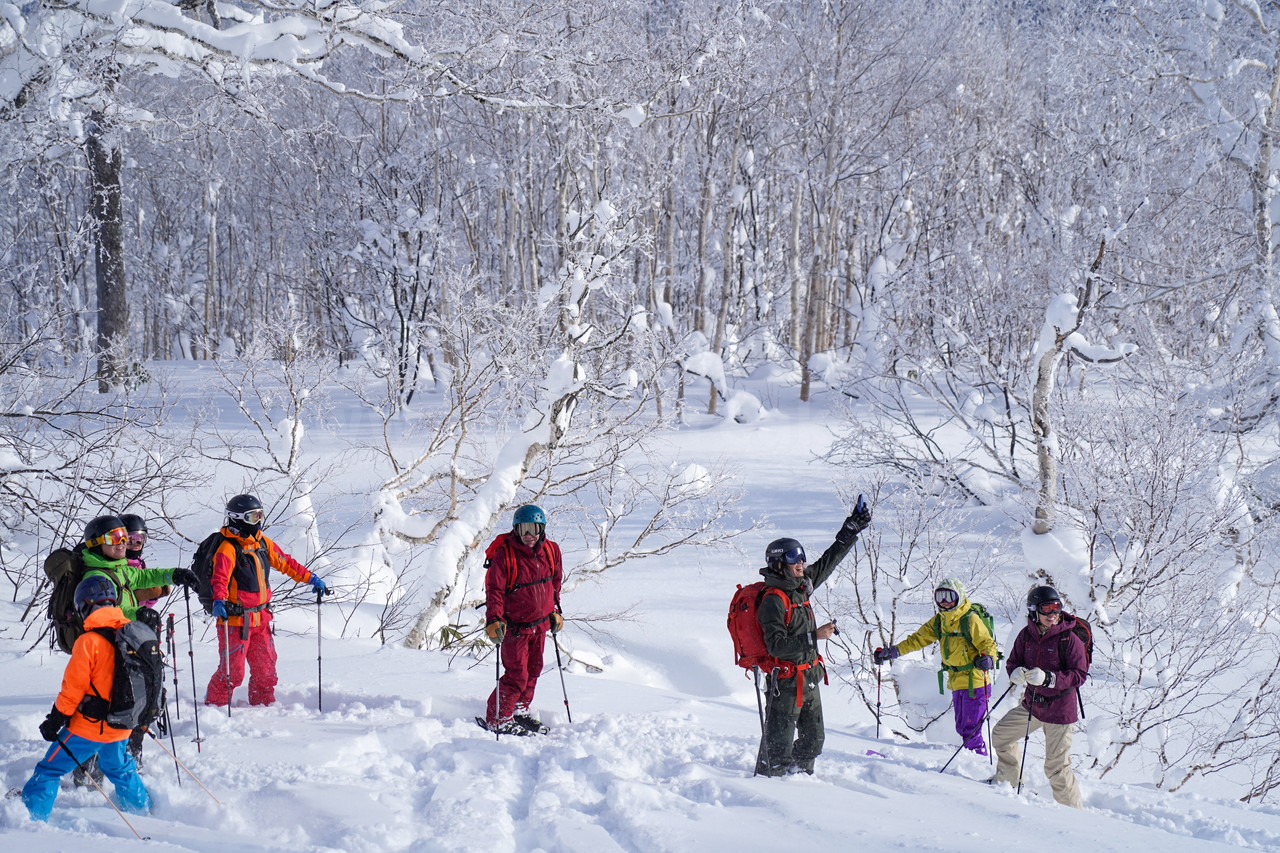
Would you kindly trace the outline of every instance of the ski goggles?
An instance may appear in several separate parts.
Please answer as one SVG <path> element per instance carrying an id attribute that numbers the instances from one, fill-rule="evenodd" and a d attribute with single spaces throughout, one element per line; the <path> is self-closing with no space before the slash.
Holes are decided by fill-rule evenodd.
<path id="1" fill-rule="evenodd" d="M 935 604 L 944 609 L 949 609 L 959 603 L 960 596 L 957 591 L 949 588 L 941 588 L 934 591 L 934 598 Z"/>
<path id="2" fill-rule="evenodd" d="M 101 536 L 85 541 L 85 546 L 90 548 L 105 544 L 114 545 L 124 544 L 128 542 L 129 534 L 125 528 L 115 528 L 105 533 Z"/>
<path id="3" fill-rule="evenodd" d="M 806 562 L 806 554 L 802 546 L 797 546 L 786 550 L 782 553 L 781 558 L 782 562 L 788 565 L 793 565 Z"/>
<path id="4" fill-rule="evenodd" d="M 520 522 L 515 525 L 516 532 L 518 536 L 523 536 L 530 535 L 537 536 L 541 535 L 543 526 L 535 522 Z"/>
<path id="5" fill-rule="evenodd" d="M 140 531 L 128 532 L 128 544 L 135 549 L 141 548 L 147 541 L 147 533 Z"/>
<path id="6" fill-rule="evenodd" d="M 1059 601 L 1049 601 L 1038 604 L 1036 608 L 1038 613 L 1047 615 L 1054 614 L 1060 614 L 1062 611 L 1062 603 Z"/>
<path id="7" fill-rule="evenodd" d="M 265 516 L 264 509 L 253 509 L 241 513 L 234 512 L 228 513 L 228 517 L 234 520 L 242 521 L 250 525 L 257 525 L 261 524 Z"/>

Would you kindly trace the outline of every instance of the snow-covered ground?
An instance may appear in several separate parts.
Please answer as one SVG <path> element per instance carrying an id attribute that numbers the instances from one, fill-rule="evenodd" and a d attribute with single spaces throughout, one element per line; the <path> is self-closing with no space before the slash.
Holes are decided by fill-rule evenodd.
<path id="1" fill-rule="evenodd" d="M 827 545 L 846 512 L 834 484 L 836 472 L 811 457 L 830 441 L 825 410 L 792 405 L 756 424 L 686 429 L 670 437 L 669 450 L 687 461 L 732 461 L 746 495 L 745 515 L 770 519 L 741 540 L 748 557 L 720 549 L 625 565 L 565 597 L 565 614 L 630 611 L 630 619 L 606 623 L 598 634 L 569 622 L 563 635 L 566 647 L 602 662 L 600 673 L 575 664 L 564 675 L 566 703 L 550 646 L 535 708 L 554 729 L 547 737 L 496 740 L 472 723 L 494 681 L 493 661 L 340 637 L 342 604 L 324 605 L 323 711 L 317 709 L 317 645 L 315 608 L 288 610 L 278 620 L 281 682 L 275 707 L 249 708 L 242 687 L 231 715 L 200 708 L 197 750 L 184 626 L 179 625 L 180 690 L 175 725 L 177 753 L 207 792 L 151 742 L 143 775 L 157 803 L 153 816 L 128 819 L 149 841 L 141 842 L 95 790 L 63 790 L 49 824 L 32 823 L 18 798 L 0 802 L 0 845 L 6 853 L 94 850 L 277 851 L 506 851 L 935 850 L 984 853 L 996 845 L 1071 845 L 1092 851 L 1280 850 L 1280 807 L 1239 804 L 1228 792 L 1215 799 L 1083 776 L 1084 811 L 1057 806 L 1040 769 L 1039 739 L 1033 738 L 1023 794 L 980 784 L 992 772 L 987 760 L 964 753 L 940 774 L 955 747 L 947 719 L 929 731 L 935 742 L 902 743 L 856 702 L 849 688 L 835 680 L 823 691 L 828 737 L 815 777 L 752 778 L 760 725 L 753 686 L 733 664 L 724 614 L 735 584 L 753 581 L 764 543 L 779 535 L 795 535 L 815 554 Z M 22 602 L 0 604 L 0 768 L 6 789 L 22 785 L 45 746 L 36 731 L 57 689 L 65 658 L 22 638 Z M 217 655 L 204 617 L 196 615 L 196 671 L 201 695 Z M 148 554 L 154 566 L 177 558 L 177 551 Z"/>

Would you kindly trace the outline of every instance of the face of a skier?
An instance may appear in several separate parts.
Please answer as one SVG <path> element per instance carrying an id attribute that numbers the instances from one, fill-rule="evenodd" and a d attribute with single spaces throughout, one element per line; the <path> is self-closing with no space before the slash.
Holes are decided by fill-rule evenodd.
<path id="1" fill-rule="evenodd" d="M 516 525 L 516 531 L 522 543 L 530 548 L 536 546 L 540 537 L 540 525 L 529 522 L 523 522 Z"/>
<path id="2" fill-rule="evenodd" d="M 1061 602 L 1057 601 L 1051 601 L 1040 604 L 1037 608 L 1037 621 L 1042 630 L 1046 630 L 1060 623 L 1061 619 L 1062 607 Z"/>

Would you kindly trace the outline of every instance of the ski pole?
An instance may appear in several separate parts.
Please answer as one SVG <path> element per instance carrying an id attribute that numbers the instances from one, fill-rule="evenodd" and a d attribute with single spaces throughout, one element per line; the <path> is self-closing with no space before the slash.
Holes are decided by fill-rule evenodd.
<path id="1" fill-rule="evenodd" d="M 175 752 L 170 750 L 164 746 L 163 741 L 157 737 L 147 729 L 147 733 L 174 759 L 176 765 L 181 767 L 213 800 L 221 805 L 220 800 L 208 790 L 189 768 L 178 759 Z"/>
<path id="2" fill-rule="evenodd" d="M 191 611 L 189 600 L 190 588 L 184 586 L 184 599 L 186 607 L 189 647 L 188 651 L 193 693 L 193 709 L 195 725 L 197 751 L 200 753 L 202 740 L 200 733 L 199 720 L 199 700 L 196 692 L 197 688 L 194 660 L 193 633 Z"/>
<path id="3" fill-rule="evenodd" d="M 1031 708 L 1034 704 L 1034 687 L 1027 686 L 1027 694 L 1030 700 L 1027 711 L 1028 717 L 1019 772 L 1019 779 L 1016 793 L 1020 794 L 1023 783 L 1023 775 L 1029 742 L 1029 736 L 1031 728 L 1032 715 Z"/>
<path id="4" fill-rule="evenodd" d="M 553 646 L 556 652 L 557 666 L 559 672 L 563 696 L 569 723 L 572 723 L 572 717 L 566 690 L 561 657 L 557 638 L 553 632 Z"/>
<path id="5" fill-rule="evenodd" d="M 149 837 L 141 836 L 124 814 L 105 791 L 100 784 L 78 759 L 70 749 L 68 745 L 61 737 L 57 737 L 56 741 L 66 752 L 76 765 L 89 779 L 139 840 L 150 840 Z"/>
<path id="6" fill-rule="evenodd" d="M 994 746 L 992 734 L 992 725 L 990 719 L 991 712 L 995 706 L 988 704 L 988 708 L 986 717 L 987 737 L 988 752 L 989 764 L 994 765 Z M 989 694 L 987 698 L 989 700 Z"/>
<path id="7" fill-rule="evenodd" d="M 494 648 L 495 656 L 495 692 L 494 697 L 495 701 L 494 716 L 495 720 L 501 720 L 501 649 L 502 643 L 505 639 L 505 632 L 503 638 L 496 643 Z M 500 736 L 495 725 L 495 741 L 500 740 Z"/>
<path id="8" fill-rule="evenodd" d="M 175 629 L 175 614 L 171 612 L 167 614 L 166 637 L 167 648 L 173 670 L 174 704 L 174 716 L 180 720 L 179 679 L 176 650 Z"/>
<path id="9" fill-rule="evenodd" d="M 320 589 L 316 589 L 317 641 L 317 695 L 318 711 L 322 712 L 323 708 L 322 697 L 322 642 L 321 619 L 321 605 L 323 593 Z"/>
<path id="10" fill-rule="evenodd" d="M 234 686 L 232 682 L 230 666 L 231 646 L 231 639 L 229 619 L 225 619 L 223 623 L 224 655 L 223 654 L 224 676 L 228 692 L 227 715 L 230 719 L 232 712 L 232 702 L 234 690 Z M 248 614 L 244 614 L 243 619 L 248 619 Z"/>
<path id="11" fill-rule="evenodd" d="M 771 767 L 772 763 L 769 756 L 767 734 L 767 728 L 766 715 L 760 685 L 760 670 L 759 666 L 753 666 L 754 679 L 761 727 L 761 745 L 758 751 L 756 766 L 753 772 L 753 776 L 759 774 L 760 764 L 760 756 L 763 755 L 766 767 Z"/>
<path id="12" fill-rule="evenodd" d="M 999 704 L 1010 692 L 1015 685 L 1011 684 L 995 702 L 989 705 L 984 717 L 980 722 L 978 727 L 979 731 L 984 723 L 988 723 L 988 738 L 990 741 L 990 732 L 989 721 L 991 715 Z M 964 747 L 964 743 L 961 744 L 940 770 L 940 773 L 944 772 L 954 759 Z"/>
<path id="13" fill-rule="evenodd" d="M 876 737 L 878 740 L 880 736 L 881 718 L 881 699 L 882 677 L 882 664 L 876 664 L 877 682 L 876 721 Z"/>
<path id="14" fill-rule="evenodd" d="M 176 747 L 172 722 L 169 718 L 169 713 L 167 703 L 163 710 L 163 715 L 165 719 L 163 733 L 166 728 L 170 737 L 171 745 L 175 751 L 175 774 L 179 788 L 182 785 L 181 776 L 176 758 Z M 150 734 L 149 728 L 144 728 L 144 731 Z"/>

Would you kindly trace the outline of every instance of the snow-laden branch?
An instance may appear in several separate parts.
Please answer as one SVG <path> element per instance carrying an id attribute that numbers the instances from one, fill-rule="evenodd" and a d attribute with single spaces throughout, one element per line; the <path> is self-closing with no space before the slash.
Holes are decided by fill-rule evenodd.
<path id="1" fill-rule="evenodd" d="M 1091 363 L 1104 364 L 1118 362 L 1138 351 L 1136 345 L 1128 343 L 1115 347 L 1094 345 L 1080 330 L 1095 300 L 1097 283 L 1096 274 L 1104 256 L 1106 241 L 1102 240 L 1081 292 L 1059 294 L 1049 304 L 1034 351 L 1036 366 L 1032 402 L 1032 428 L 1036 441 L 1040 484 L 1039 497 L 1032 529 L 1037 534 L 1045 534 L 1053 529 L 1054 506 L 1056 502 L 1058 443 L 1049 412 L 1049 402 L 1053 392 L 1057 368 L 1068 351 Z"/>

